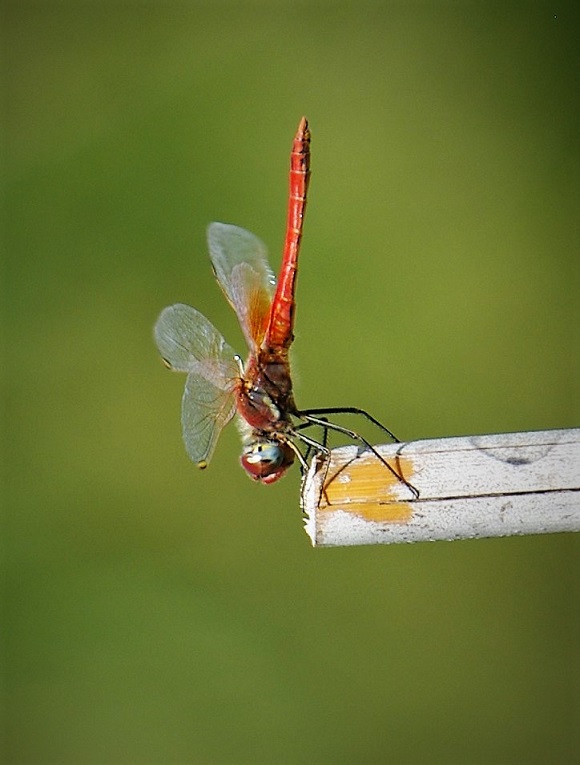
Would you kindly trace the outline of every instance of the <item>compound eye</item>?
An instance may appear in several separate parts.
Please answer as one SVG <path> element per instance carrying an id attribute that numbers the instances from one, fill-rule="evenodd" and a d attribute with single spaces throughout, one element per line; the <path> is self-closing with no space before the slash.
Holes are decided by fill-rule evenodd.
<path id="1" fill-rule="evenodd" d="M 248 463 L 258 465 L 271 466 L 278 467 L 282 462 L 284 458 L 284 454 L 282 449 L 278 443 L 268 442 L 256 442 L 244 455 Z"/>
<path id="2" fill-rule="evenodd" d="M 250 477 L 263 483 L 271 483 L 279 479 L 294 461 L 294 454 L 291 448 L 285 444 L 274 441 L 265 440 L 255 442 L 246 447 L 241 458 L 242 465 Z"/>

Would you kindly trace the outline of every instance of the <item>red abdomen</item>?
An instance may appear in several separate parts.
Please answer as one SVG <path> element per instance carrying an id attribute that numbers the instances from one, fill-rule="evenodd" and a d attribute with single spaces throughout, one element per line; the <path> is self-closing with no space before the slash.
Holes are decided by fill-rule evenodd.
<path id="1" fill-rule="evenodd" d="M 289 197 L 286 232 L 282 262 L 276 290 L 272 304 L 268 326 L 263 344 L 263 348 L 288 348 L 293 340 L 293 333 L 295 298 L 295 287 L 298 255 L 302 234 L 307 192 L 310 174 L 310 133 L 306 119 L 303 116 L 294 139 L 291 155 L 289 182 Z"/>

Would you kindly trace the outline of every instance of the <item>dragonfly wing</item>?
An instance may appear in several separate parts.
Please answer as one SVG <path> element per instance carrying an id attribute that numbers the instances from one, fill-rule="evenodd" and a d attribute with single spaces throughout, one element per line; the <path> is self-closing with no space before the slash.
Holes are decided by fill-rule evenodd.
<path id="1" fill-rule="evenodd" d="M 182 401 L 182 428 L 183 438 L 188 455 L 200 468 L 204 468 L 208 465 L 211 458 L 220 433 L 223 428 L 232 418 L 235 412 L 235 399 L 231 391 L 219 387 L 193 370 L 188 375 Z"/>
<path id="2" fill-rule="evenodd" d="M 229 377 L 237 377 L 238 369 L 234 360 L 235 354 L 218 330 L 199 311 L 185 304 L 176 304 L 164 309 L 160 315 L 154 330 L 155 340 L 161 355 L 169 367 L 176 371 L 189 372 L 196 369 L 201 375 L 219 384 L 220 377 L 225 387 Z"/>
<path id="3" fill-rule="evenodd" d="M 192 307 L 182 304 L 176 304 L 163 310 L 155 326 L 155 339 L 162 357 L 171 369 L 188 373 L 182 404 L 182 421 L 183 437 L 188 455 L 201 467 L 205 467 L 210 459 L 220 432 L 232 417 L 235 411 L 235 388 L 240 374 L 234 358 L 234 352 L 214 326 L 200 313 Z"/>
<path id="4" fill-rule="evenodd" d="M 271 303 L 275 285 L 275 277 L 268 263 L 266 246 L 255 235 L 237 226 L 215 222 L 209 225 L 207 233 L 210 257 L 216 277 L 226 297 L 236 312 L 248 346 L 252 349 L 260 346 L 267 328 Z"/>

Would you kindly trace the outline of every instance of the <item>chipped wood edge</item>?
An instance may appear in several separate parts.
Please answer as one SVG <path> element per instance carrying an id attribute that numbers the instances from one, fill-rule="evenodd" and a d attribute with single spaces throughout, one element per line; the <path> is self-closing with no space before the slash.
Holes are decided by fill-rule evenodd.
<path id="1" fill-rule="evenodd" d="M 419 497 L 370 452 L 351 446 L 331 450 L 330 465 L 320 456 L 313 461 L 303 483 L 301 498 L 306 530 L 314 546 L 325 547 L 462 539 L 580 531 L 580 429 L 572 429 L 446 438 L 376 446 L 377 452 L 419 492 Z"/>

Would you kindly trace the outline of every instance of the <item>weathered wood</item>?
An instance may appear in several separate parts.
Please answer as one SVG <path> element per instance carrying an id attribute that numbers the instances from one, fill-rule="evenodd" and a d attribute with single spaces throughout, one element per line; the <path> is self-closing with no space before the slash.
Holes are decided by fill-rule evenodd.
<path id="1" fill-rule="evenodd" d="M 330 465 L 319 456 L 312 464 L 303 484 L 302 508 L 306 516 L 306 529 L 314 546 L 337 546 L 462 539 L 572 531 L 580 531 L 580 429 L 574 429 L 447 438 L 377 446 L 377 450 L 393 469 L 420 493 L 417 499 L 410 488 L 371 453 L 352 446 L 332 450 Z"/>

